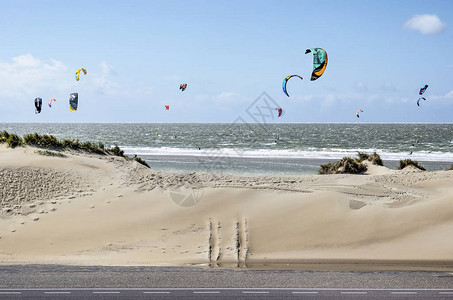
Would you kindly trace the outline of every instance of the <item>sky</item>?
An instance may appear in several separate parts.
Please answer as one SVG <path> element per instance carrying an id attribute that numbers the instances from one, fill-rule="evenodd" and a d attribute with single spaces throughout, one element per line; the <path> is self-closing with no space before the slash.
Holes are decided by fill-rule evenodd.
<path id="1" fill-rule="evenodd" d="M 453 1 L 366 1 L 235 1 L 82 1 L 40 1 L 0 0 L 0 122 L 141 122 L 148 123 L 235 122 L 239 118 L 245 122 L 258 122 L 248 114 L 250 106 L 258 106 L 263 92 L 272 99 L 272 105 L 283 108 L 284 116 L 267 118 L 265 122 L 453 122 Z M 313 64 L 312 54 L 304 54 L 306 48 L 322 47 L 328 54 L 328 63 L 325 73 L 317 81 L 310 81 Z M 79 92 L 79 107 L 77 112 L 69 112 L 69 93 Z M 282 92 L 282 80 L 290 74 L 298 74 L 305 79 L 292 78 L 287 85 L 289 97 Z M 34 114 L 34 100 L 37 96 L 44 99 L 42 114 Z M 420 107 L 416 106 L 419 88 L 425 84 L 429 85 Z M 73 72 L 82 67 L 88 71 L 77 83 Z M 184 93 L 178 89 L 181 83 L 189 84 Z M 56 99 L 51 108 L 46 105 L 50 98 Z M 364 110 L 357 119 L 356 112 L 360 109 Z"/>

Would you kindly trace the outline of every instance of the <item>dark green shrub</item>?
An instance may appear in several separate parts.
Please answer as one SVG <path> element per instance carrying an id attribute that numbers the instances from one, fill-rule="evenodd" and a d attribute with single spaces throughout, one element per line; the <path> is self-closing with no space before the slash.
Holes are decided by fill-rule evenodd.
<path id="1" fill-rule="evenodd" d="M 358 155 L 359 158 L 357 159 L 361 162 L 365 160 L 368 160 L 369 158 L 369 154 L 362 152 L 357 151 Z"/>
<path id="2" fill-rule="evenodd" d="M 367 169 L 365 165 L 358 159 L 347 157 L 345 157 L 339 161 L 331 163 L 325 165 L 321 165 L 320 170 L 319 168 L 318 174 L 363 174 Z"/>
<path id="3" fill-rule="evenodd" d="M 413 161 L 409 159 L 405 159 L 407 160 L 400 160 L 398 166 L 398 170 L 401 170 L 408 166 L 412 166 L 416 168 L 421 170 L 426 171 L 426 170 L 423 166 L 419 165 L 417 161 Z"/>
<path id="4" fill-rule="evenodd" d="M 107 150 L 110 154 L 117 156 L 124 157 L 124 151 L 122 151 L 116 144 L 115 146 Z"/>
<path id="5" fill-rule="evenodd" d="M 58 140 L 58 139 L 51 135 L 40 135 L 36 133 L 32 134 L 28 134 L 24 135 L 24 143 L 27 145 L 43 148 L 47 148 L 58 149 L 63 147 L 62 142 Z"/>
<path id="6" fill-rule="evenodd" d="M 23 144 L 23 141 L 18 135 L 14 134 L 9 134 L 8 139 L 7 137 L 6 142 L 9 147 L 14 148 Z"/>
<path id="7" fill-rule="evenodd" d="M 358 157 L 359 162 L 364 162 L 362 161 L 367 160 L 371 162 L 372 164 L 377 165 L 383 166 L 383 162 L 379 155 L 375 152 L 371 155 L 361 152 L 357 152 L 359 157 L 359 159 Z"/>
<path id="8" fill-rule="evenodd" d="M 373 154 L 368 157 L 368 159 L 372 164 L 382 166 L 384 165 L 382 160 L 379 155 L 375 152 Z"/>
<path id="9" fill-rule="evenodd" d="M 151 167 L 146 163 L 146 161 L 138 157 L 134 157 L 133 159 L 139 163 L 149 168 Z"/>
<path id="10" fill-rule="evenodd" d="M 5 143 L 9 136 L 9 133 L 6 131 L 2 131 L 4 132 L 0 132 L 0 143 Z"/>

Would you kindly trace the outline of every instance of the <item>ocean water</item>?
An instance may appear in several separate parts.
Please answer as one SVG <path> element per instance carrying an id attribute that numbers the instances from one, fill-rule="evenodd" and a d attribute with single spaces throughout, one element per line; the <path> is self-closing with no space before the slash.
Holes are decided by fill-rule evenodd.
<path id="1" fill-rule="evenodd" d="M 0 129 L 21 135 L 28 133 L 51 134 L 59 138 L 72 138 L 84 141 L 103 142 L 107 147 L 116 144 L 129 155 L 136 155 L 146 160 L 154 169 L 173 172 L 192 172 L 196 171 L 251 175 L 270 175 L 293 176 L 316 174 L 321 164 L 337 160 L 345 156 L 356 156 L 357 151 L 369 153 L 377 152 L 383 160 L 385 165 L 395 169 L 399 160 L 407 158 L 421 162 L 428 170 L 436 170 L 447 169 L 453 162 L 453 124 L 335 124 L 331 123 L 283 124 L 132 124 L 81 123 L 77 124 L 51 123 L 0 123 Z"/>

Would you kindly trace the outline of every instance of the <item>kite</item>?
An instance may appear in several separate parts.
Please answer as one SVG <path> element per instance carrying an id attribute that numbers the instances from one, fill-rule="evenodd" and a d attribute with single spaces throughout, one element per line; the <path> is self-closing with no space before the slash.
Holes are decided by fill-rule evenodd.
<path id="1" fill-rule="evenodd" d="M 78 69 L 75 73 L 76 82 L 77 81 L 79 81 L 79 77 L 80 71 L 84 71 L 83 72 L 86 76 L 87 72 L 86 69 L 82 68 Z"/>
<path id="2" fill-rule="evenodd" d="M 417 106 L 420 106 L 420 102 L 419 104 L 420 100 L 427 100 L 423 97 L 420 97 L 417 101 Z"/>
<path id="3" fill-rule="evenodd" d="M 282 108 L 276 108 L 276 109 L 278 112 L 278 117 L 281 117 L 283 113 L 283 112 Z"/>
<path id="4" fill-rule="evenodd" d="M 183 91 L 187 88 L 187 84 L 180 84 L 180 88 L 178 88 L 182 91 Z"/>
<path id="5" fill-rule="evenodd" d="M 52 102 L 57 100 L 53 98 L 51 99 L 50 99 L 48 104 L 50 108 L 51 106 L 52 108 Z"/>
<path id="6" fill-rule="evenodd" d="M 325 50 L 321 48 L 310 48 L 305 51 L 305 54 L 312 53 L 313 53 L 313 71 L 311 77 L 311 81 L 313 81 L 317 79 L 322 76 L 326 68 L 328 60 L 327 54 Z"/>
<path id="7" fill-rule="evenodd" d="M 166 110 L 168 111 L 169 109 L 169 105 L 165 105 Z"/>
<path id="8" fill-rule="evenodd" d="M 35 114 L 39 114 L 41 112 L 42 106 L 42 98 L 35 98 L 35 103 L 34 101 L 35 107 Z"/>
<path id="9" fill-rule="evenodd" d="M 419 94 L 419 95 L 423 95 L 426 90 L 428 87 L 428 85 L 426 84 L 420 89 Z"/>
<path id="10" fill-rule="evenodd" d="M 357 118 L 361 117 L 359 116 L 359 112 L 363 112 L 363 111 L 361 108 L 360 110 L 356 112 L 356 114 Z"/>
<path id="11" fill-rule="evenodd" d="M 77 111 L 78 103 L 78 93 L 71 93 L 69 98 L 69 102 L 70 110 L 71 112 L 75 112 Z"/>
<path id="12" fill-rule="evenodd" d="M 302 80 L 304 79 L 301 76 L 297 75 L 290 75 L 288 76 L 283 80 L 282 87 L 284 93 L 289 97 L 289 95 L 286 88 L 287 82 L 289 79 L 295 76 L 298 77 Z"/>

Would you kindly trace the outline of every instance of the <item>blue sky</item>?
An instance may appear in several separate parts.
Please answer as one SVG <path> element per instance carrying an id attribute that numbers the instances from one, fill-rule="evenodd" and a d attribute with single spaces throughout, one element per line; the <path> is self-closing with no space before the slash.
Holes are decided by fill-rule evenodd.
<path id="1" fill-rule="evenodd" d="M 0 122 L 232 122 L 240 116 L 247 121 L 246 109 L 263 91 L 285 110 L 285 116 L 272 122 L 453 122 L 453 1 L 111 1 L 14 1 L 0 1 L 0 52 Z M 309 80 L 312 69 L 312 54 L 304 55 L 306 48 L 323 47 L 330 57 L 324 76 L 313 82 Z M 42 114 L 34 115 L 34 97 L 42 97 L 45 103 L 51 98 L 58 99 L 51 109 L 44 105 Z M 79 92 L 79 110 L 75 113 L 69 112 L 68 99 L 71 92 Z M 289 98 L 282 93 L 281 82 L 289 74 L 300 74 L 305 80 L 294 78 L 288 83 Z M 419 88 L 425 83 L 430 84 L 421 107 L 416 106 Z M 81 66 L 89 72 L 76 83 L 73 72 Z M 179 92 L 179 83 L 188 83 L 187 91 Z M 359 120 L 354 115 L 359 108 L 364 110 Z M 164 104 L 170 105 L 170 111 L 165 111 Z"/>

